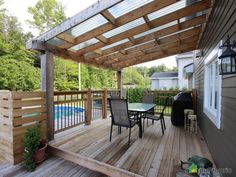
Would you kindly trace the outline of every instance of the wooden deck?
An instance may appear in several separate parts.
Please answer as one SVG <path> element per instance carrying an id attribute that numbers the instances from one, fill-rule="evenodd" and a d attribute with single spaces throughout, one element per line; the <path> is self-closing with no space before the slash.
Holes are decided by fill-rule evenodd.
<path id="1" fill-rule="evenodd" d="M 102 174 L 88 169 L 80 166 L 71 162 L 65 160 L 57 157 L 49 157 L 45 162 L 38 166 L 34 172 L 27 172 L 23 166 L 22 164 L 21 164 L 14 166 L 8 163 L 0 163 L 0 177 L 76 177 L 104 177 L 106 176 Z"/>
<path id="2" fill-rule="evenodd" d="M 129 149 L 127 146 L 128 138 L 128 132 L 126 129 L 122 129 L 122 133 L 118 134 L 117 128 L 113 128 L 113 135 L 112 142 L 109 142 L 110 119 L 106 119 L 93 121 L 90 126 L 79 126 L 57 134 L 54 141 L 50 142 L 50 145 L 59 149 L 76 153 L 83 157 L 95 159 L 96 160 L 142 176 L 157 177 L 155 176 L 162 177 L 175 176 L 176 171 L 180 170 L 179 165 L 180 159 L 184 160 L 193 155 L 198 155 L 206 157 L 212 160 L 211 156 L 205 143 L 201 135 L 192 135 L 186 132 L 181 128 L 173 126 L 169 118 L 166 118 L 166 124 L 167 128 L 164 137 L 161 132 L 160 122 L 155 122 L 154 126 L 149 122 L 149 127 L 145 126 L 144 134 L 142 139 L 138 139 L 138 127 L 132 129 L 132 143 Z"/>

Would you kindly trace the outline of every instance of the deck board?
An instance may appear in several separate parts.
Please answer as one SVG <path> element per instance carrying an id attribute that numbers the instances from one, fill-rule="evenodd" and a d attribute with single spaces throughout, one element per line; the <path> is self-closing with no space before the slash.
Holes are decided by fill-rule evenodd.
<path id="1" fill-rule="evenodd" d="M 113 135 L 112 142 L 109 142 L 110 123 L 110 119 L 102 119 L 94 121 L 91 126 L 79 126 L 72 129 L 74 130 L 66 130 L 69 132 L 63 132 L 56 134 L 55 139 L 51 144 L 52 146 L 71 151 L 79 154 L 111 165 L 143 176 L 155 177 L 156 176 L 170 177 L 175 176 L 176 171 L 180 170 L 179 161 L 184 160 L 193 155 L 205 156 L 211 160 L 213 160 L 204 141 L 200 132 L 198 135 L 186 133 L 182 128 L 173 126 L 169 118 L 166 118 L 166 128 L 165 135 L 162 135 L 160 122 L 155 122 L 155 124 L 149 124 L 148 128 L 145 124 L 145 130 L 142 139 L 138 138 L 138 127 L 132 128 L 131 140 L 131 144 L 129 148 L 127 147 L 128 137 L 128 132 L 125 127 L 122 129 L 122 133 L 118 135 L 118 131 L 116 127 L 113 128 Z M 95 173 L 91 171 L 90 173 Z"/>
<path id="2" fill-rule="evenodd" d="M 0 164 L 0 176 L 3 177 L 75 177 L 73 176 L 80 177 L 92 177 L 90 176 L 99 177 L 103 177 L 107 176 L 100 173 L 96 172 L 80 166 L 76 164 L 57 157 L 49 157 L 45 162 L 38 166 L 34 172 L 27 172 L 25 168 L 24 168 L 22 164 L 16 165 L 14 166 L 8 163 L 6 164 Z"/>

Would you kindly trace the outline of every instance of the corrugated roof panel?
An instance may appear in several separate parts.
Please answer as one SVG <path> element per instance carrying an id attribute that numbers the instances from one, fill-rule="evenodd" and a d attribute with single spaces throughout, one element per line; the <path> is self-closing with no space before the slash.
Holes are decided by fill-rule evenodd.
<path id="1" fill-rule="evenodd" d="M 129 41 L 129 39 L 124 39 L 122 40 L 117 42 L 110 45 L 106 46 L 100 49 L 104 50 L 108 49 L 112 47 L 114 47 L 121 44 L 125 43 Z"/>
<path id="2" fill-rule="evenodd" d="M 138 18 L 140 19 L 137 19 L 126 24 L 114 29 L 103 34 L 106 38 L 109 38 L 119 34 L 127 31 L 131 29 L 141 25 L 145 23 L 145 22 L 143 18 Z"/>
<path id="3" fill-rule="evenodd" d="M 154 1 L 155 0 L 125 0 L 120 3 L 114 6 L 107 10 L 115 17 L 116 18 L 117 18 L 126 14 L 142 6 Z"/>
<path id="4" fill-rule="evenodd" d="M 48 43 L 55 46 L 59 46 L 65 44 L 66 42 L 56 37 L 55 37 L 51 39 L 46 42 Z"/>
<path id="5" fill-rule="evenodd" d="M 181 9 L 185 7 L 186 7 L 186 2 L 187 1 L 183 0 L 181 1 L 180 1 L 176 3 L 173 4 L 161 9 L 154 12 L 148 15 L 149 20 L 151 21 L 166 15 Z"/>
<path id="6" fill-rule="evenodd" d="M 77 45 L 70 48 L 69 50 L 79 50 L 84 48 L 90 46 L 99 42 L 100 41 L 95 38 L 91 38 L 93 39 L 88 40 Z"/>
<path id="7" fill-rule="evenodd" d="M 140 46 L 147 44 L 151 42 L 156 41 L 154 39 L 146 42 L 144 42 L 140 44 L 129 47 L 124 50 L 127 50 Z"/>
<path id="8" fill-rule="evenodd" d="M 134 36 L 135 39 L 139 38 L 152 33 L 156 32 L 169 27 L 177 24 L 177 21 L 173 21 L 173 22 L 168 23 L 157 27 L 152 29 L 139 34 Z"/>
<path id="9" fill-rule="evenodd" d="M 74 36 L 72 37 L 77 37 L 83 34 L 84 34 L 89 31 L 94 29 L 107 23 L 109 22 L 101 15 L 99 14 L 89 19 L 78 25 L 67 31 L 65 32 L 68 34 Z"/>

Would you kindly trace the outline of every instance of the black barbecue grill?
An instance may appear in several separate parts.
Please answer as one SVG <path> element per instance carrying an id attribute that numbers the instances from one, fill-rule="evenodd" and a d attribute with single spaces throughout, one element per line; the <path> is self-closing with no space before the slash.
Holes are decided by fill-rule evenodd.
<path id="1" fill-rule="evenodd" d="M 171 117 L 171 121 L 173 125 L 178 126 L 184 126 L 184 109 L 192 109 L 193 107 L 192 96 L 190 92 L 180 92 L 179 94 L 174 97 L 174 100 L 172 108 Z"/>

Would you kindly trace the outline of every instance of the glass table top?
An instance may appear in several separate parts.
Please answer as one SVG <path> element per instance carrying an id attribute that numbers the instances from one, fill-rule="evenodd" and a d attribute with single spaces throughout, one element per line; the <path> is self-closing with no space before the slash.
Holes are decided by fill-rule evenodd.
<path id="1" fill-rule="evenodd" d="M 156 106 L 156 104 L 146 103 L 128 103 L 128 110 L 131 111 L 141 112 L 145 112 L 151 109 Z"/>

